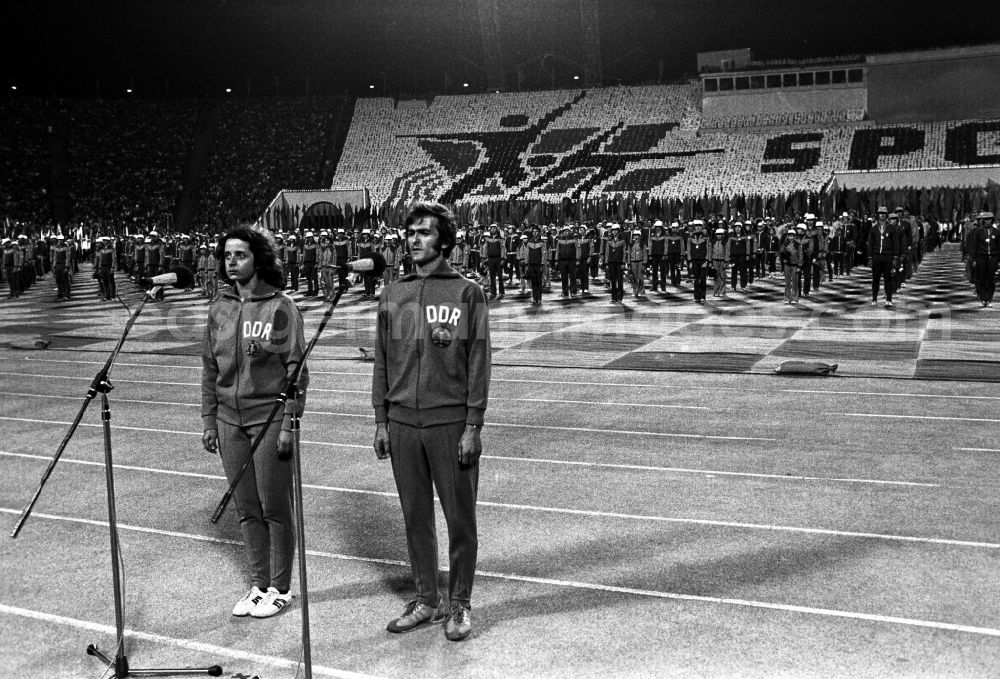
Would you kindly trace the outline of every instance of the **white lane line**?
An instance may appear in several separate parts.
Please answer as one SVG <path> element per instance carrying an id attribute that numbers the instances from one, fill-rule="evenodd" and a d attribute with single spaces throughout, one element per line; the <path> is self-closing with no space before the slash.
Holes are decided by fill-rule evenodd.
<path id="1" fill-rule="evenodd" d="M 557 403 L 579 405 L 586 405 L 675 409 L 698 410 L 712 410 L 705 406 L 697 406 L 666 404 L 630 403 L 599 401 L 549 399 L 491 397 L 490 401 L 505 401 L 552 404 Z M 194 407 L 200 407 L 201 403 L 186 403 L 131 399 L 116 398 L 115 402 Z M 0 395 L 24 397 L 69 399 L 79 400 L 83 397 L 78 395 L 74 396 L 0 391 Z M 309 391 L 351 394 L 370 394 L 371 390 L 324 389 L 310 386 Z M 113 380 L 119 383 L 137 383 L 129 380 Z M 192 383 L 188 386 L 199 386 L 201 385 Z"/>
<path id="2" fill-rule="evenodd" d="M 497 426 L 515 428 L 543 430 L 581 432 L 607 434 L 616 434 L 676 438 L 714 440 L 777 442 L 776 438 L 768 438 L 744 436 L 728 436 L 665 432 L 636 431 L 626 430 L 588 428 L 580 427 L 566 427 L 550 425 L 534 425 L 514 423 L 489 422 L 490 427 Z"/>
<path id="3" fill-rule="evenodd" d="M 480 506 L 520 511 L 581 516 L 590 518 L 627 520 L 639 522 L 672 523 L 755 530 L 826 535 L 852 538 L 992 549 L 1000 549 L 1000 543 L 992 543 L 962 540 L 835 530 L 828 529 L 689 518 L 634 514 L 508 503 L 480 500 L 476 503 Z M 116 469 L 205 479 L 226 482 L 226 478 L 222 476 L 145 467 L 115 464 Z M 309 484 L 303 484 L 304 488 L 329 492 L 397 498 L 397 494 L 392 492 Z M 72 460 L 87 466 L 104 467 L 102 462 Z M 11 456 L 44 459 L 44 457 L 24 454 L 7 454 Z"/>
<path id="4" fill-rule="evenodd" d="M 662 467 L 608 463 L 601 463 L 522 457 L 482 455 L 483 459 L 514 462 L 520 462 L 642 471 L 692 474 L 706 476 L 725 476 L 759 478 L 782 481 L 810 481 L 865 484 L 874 485 L 891 485 L 911 487 L 941 488 L 942 484 L 918 482 L 829 477 L 816 477 L 796 475 L 785 475 L 686 468 Z M 117 468 L 129 469 L 216 479 L 222 477 L 172 470 L 116 465 Z M 0 456 L 17 457 L 30 459 L 49 460 L 50 456 L 0 451 Z M 328 444 L 343 447 L 367 450 L 371 450 L 372 445 L 348 444 Z M 62 458 L 68 462 L 103 466 L 103 462 L 90 461 Z M 302 484 L 306 487 L 322 489 L 327 487 Z"/>
<path id="5" fill-rule="evenodd" d="M 201 438 L 202 434 L 195 431 L 190 431 L 174 430 L 154 428 L 145 428 L 111 424 L 112 430 L 136 431 L 181 435 Z M 31 423 L 66 425 L 67 426 L 73 423 L 66 421 L 57 421 L 0 416 L 0 420 Z M 303 440 L 302 443 L 311 445 L 331 447 L 361 447 L 354 444 L 344 444 L 321 441 L 315 441 Z M 80 422 L 80 427 L 102 428 L 102 424 Z M 363 446 L 367 448 L 370 446 Z"/>
<path id="6" fill-rule="evenodd" d="M 227 478 L 222 475 L 156 468 L 115 463 L 114 470 L 120 470 L 176 476 L 214 481 L 228 482 Z M 397 493 L 360 489 L 351 489 L 312 484 L 302 484 L 303 488 L 317 490 L 390 497 L 397 498 Z M 104 461 L 84 460 L 62 457 L 60 461 L 69 463 L 104 468 Z M 51 458 L 39 455 L 0 451 L 0 456 L 13 457 L 28 459 L 46 460 Z"/>
<path id="7" fill-rule="evenodd" d="M 693 474 L 712 476 L 727 476 L 800 481 L 814 481 L 837 482 L 936 488 L 941 488 L 942 484 L 933 483 L 833 477 L 820 477 L 797 475 L 786 475 L 687 468 L 621 464 L 617 463 L 600 463 L 581 461 L 558 460 L 541 458 L 483 455 L 482 457 L 488 459 L 547 464 L 615 469 Z"/>
<path id="8" fill-rule="evenodd" d="M 791 389 L 774 390 L 785 393 L 851 395 L 885 397 L 916 398 L 932 398 L 947 399 L 970 400 L 1000 400 L 1000 396 L 980 396 L 945 394 L 904 393 L 867 392 L 857 391 L 838 391 L 816 390 Z M 758 391 L 749 388 L 747 391 Z"/>
<path id="9" fill-rule="evenodd" d="M 241 661 L 278 668 L 299 670 L 300 662 L 278 657 L 246 652 L 232 648 L 185 639 L 180 639 L 132 629 L 124 629 L 125 635 L 131 639 L 157 643 L 199 652 L 207 655 L 226 657 Z M 0 614 L 66 626 L 100 634 L 117 635 L 117 631 L 114 626 L 2 604 L 0 604 Z M 377 679 L 372 675 L 363 674 L 312 664 L 312 671 L 317 674 L 344 679 Z"/>
<path id="10" fill-rule="evenodd" d="M 948 394 L 907 393 L 897 392 L 873 392 L 842 390 L 815 390 L 786 388 L 782 389 L 742 387 L 714 386 L 689 386 L 685 385 L 684 390 L 713 391 L 730 391 L 775 393 L 849 395 L 909 398 L 931 398 L 983 400 L 1000 400 L 1000 396 L 968 396 Z M 494 377 L 491 381 L 530 384 L 590 386 L 605 387 L 633 387 L 657 389 L 663 389 L 667 384 L 598 382 L 550 379 L 546 380 L 520 379 Z M 494 366 L 501 369 L 508 366 Z M 347 373 L 359 375 L 364 373 Z M 759 377 L 769 377 L 767 374 Z"/>
<path id="11" fill-rule="evenodd" d="M 668 404 L 638 403 L 631 403 L 600 401 L 556 399 L 540 398 L 519 398 L 497 397 L 490 396 L 490 401 L 506 401 L 540 403 L 550 404 L 555 403 L 582 405 L 616 406 L 625 407 L 632 407 L 697 410 L 711 410 L 711 408 L 704 406 L 699 406 Z"/>
<path id="12" fill-rule="evenodd" d="M 201 382 L 189 382 L 157 381 L 147 379 L 139 380 L 133 380 L 119 379 L 112 377 L 111 379 L 112 383 L 131 384 L 148 384 L 178 386 L 200 386 Z M 92 381 L 94 376 L 71 376 L 44 374 L 33 374 L 10 372 L 0 372 L 0 375 L 41 378 L 86 381 Z"/>
<path id="13" fill-rule="evenodd" d="M 881 418 L 904 419 L 938 421 L 952 421 L 975 422 L 998 423 L 1000 419 L 941 416 L 910 415 L 900 414 L 875 413 L 828 413 L 832 415 L 866 418 Z"/>
<path id="14" fill-rule="evenodd" d="M 978 452 L 1000 453 L 1000 449 L 983 448 L 965 447 L 953 447 L 953 450 L 963 451 Z"/>
<path id="15" fill-rule="evenodd" d="M 1000 396 L 992 396 L 890 392 L 877 392 L 842 390 L 778 389 L 743 387 L 709 386 L 685 386 L 684 390 L 713 391 L 729 391 L 829 395 L 845 395 L 908 398 L 921 398 L 967 400 L 985 400 L 1000 401 Z M 493 377 L 491 382 L 501 382 L 530 384 L 592 386 L 603 387 L 632 387 L 656 389 L 664 388 L 664 384 L 601 382 L 576 381 L 551 379 L 545 380 L 535 380 Z M 169 366 L 161 364 L 152 364 L 117 362 L 116 366 L 201 370 L 201 366 Z M 317 375 L 357 376 L 371 378 L 371 372 L 324 371 L 311 369 L 309 373 Z M 88 362 L 53 359 L 41 359 L 24 357 L 24 361 L 58 363 L 103 365 L 103 361 Z M 495 366 L 496 369 L 504 369 L 509 366 Z M 21 374 L 19 373 L 0 373 L 1 374 Z"/>
<path id="16" fill-rule="evenodd" d="M 688 601 L 764 609 L 867 621 L 952 631 L 996 637 L 1000 637 L 1000 629 L 989 628 L 892 616 L 887 616 L 857 612 L 751 600 L 685 594 L 643 589 L 575 582 L 562 580 L 477 571 L 477 575 L 517 581 L 558 586 L 582 588 L 613 593 L 628 594 L 673 600 Z"/>
<path id="17" fill-rule="evenodd" d="M 742 599 L 685 594 L 656 590 L 633 588 L 578 581 L 538 577 L 488 571 L 476 570 L 476 576 L 543 585 L 663 599 L 736 606 L 859 620 L 1000 637 L 1000 629 L 900 617 Z M 243 543 L 235 540 L 134 526 L 126 524 L 118 524 L 119 529 L 191 540 L 236 546 Z M 362 557 L 306 549 L 308 555 L 317 557 L 394 566 L 408 568 L 409 564 L 404 561 Z M 34 517 L 105 527 L 109 526 L 107 522 L 41 513 L 34 513 Z M 0 513 L 19 514 L 17 510 L 0 507 Z M 447 568 L 441 567 L 440 572 L 447 572 Z"/>
<path id="18" fill-rule="evenodd" d="M 583 428 L 579 427 L 563 427 L 548 425 L 531 425 L 514 423 L 490 422 L 490 427 L 524 428 L 532 429 L 611 434 L 625 434 L 639 436 L 663 437 L 693 439 L 776 442 L 778 439 L 738 436 L 726 436 L 676 433 Z M 343 413 L 323 411 L 307 411 L 307 414 L 316 415 L 374 420 L 374 414 Z M 57 421 L 0 416 L 0 420 L 31 423 L 70 425 L 70 421 Z M 112 425 L 112 429 L 156 432 L 177 434 L 202 435 L 194 433 L 169 430 Z M 102 426 L 97 424 L 82 424 L 79 426 Z"/>

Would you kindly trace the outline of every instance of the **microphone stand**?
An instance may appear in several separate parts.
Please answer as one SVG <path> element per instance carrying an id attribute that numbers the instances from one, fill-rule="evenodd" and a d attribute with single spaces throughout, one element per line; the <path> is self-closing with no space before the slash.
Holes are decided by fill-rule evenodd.
<path id="1" fill-rule="evenodd" d="M 301 592 L 301 633 L 303 652 L 304 673 L 306 679 L 312 679 L 311 643 L 310 632 L 305 540 L 301 464 L 301 431 L 298 404 L 298 392 L 294 389 L 290 396 L 293 400 L 293 409 L 291 421 L 293 436 L 293 496 L 296 519 L 296 540 L 299 546 L 298 553 L 299 577 Z"/>
<path id="2" fill-rule="evenodd" d="M 102 397 L 102 422 L 104 442 L 106 488 L 108 511 L 117 648 L 114 658 L 109 658 L 93 644 L 88 645 L 86 651 L 114 668 L 114 678 L 121 679 L 131 676 L 162 676 L 184 674 L 206 674 L 210 676 L 221 676 L 223 669 L 217 665 L 205 668 L 145 669 L 130 669 L 124 649 L 124 619 L 120 564 L 120 555 L 115 498 L 111 436 L 111 412 L 108 394 L 114 388 L 109 379 L 110 372 L 132 328 L 150 297 L 144 294 L 140 303 L 131 315 L 117 344 L 106 362 L 95 376 L 88 389 L 84 402 L 45 471 L 31 500 L 18 519 L 11 534 L 12 539 L 17 538 L 40 496 L 44 486 L 70 441 L 92 400 L 100 393 Z"/>
<path id="3" fill-rule="evenodd" d="M 218 522 L 228 505 L 237 485 L 253 460 L 254 455 L 277 414 L 281 411 L 289 399 L 293 400 L 291 423 L 293 434 L 293 499 L 296 518 L 296 539 L 298 546 L 299 578 L 301 591 L 301 633 L 305 674 L 306 679 L 312 679 L 311 651 L 304 523 L 301 471 L 301 434 L 297 383 L 302 369 L 330 319 L 335 308 L 346 288 L 342 286 L 337 289 L 313 337 L 308 344 L 301 359 L 287 378 L 260 432 L 253 441 L 247 459 L 230 484 L 211 518 L 213 524 Z"/>

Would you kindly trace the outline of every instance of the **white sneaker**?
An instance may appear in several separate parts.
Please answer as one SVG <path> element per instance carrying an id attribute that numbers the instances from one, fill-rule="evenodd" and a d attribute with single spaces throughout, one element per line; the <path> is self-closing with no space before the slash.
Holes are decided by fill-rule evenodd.
<path id="1" fill-rule="evenodd" d="M 236 603 L 232 611 L 232 616 L 243 617 L 251 614 L 255 607 L 266 597 L 266 593 L 254 586 L 249 592 Z"/>
<path id="2" fill-rule="evenodd" d="M 250 614 L 253 618 L 265 618 L 273 616 L 280 612 L 286 606 L 291 603 L 293 596 L 290 591 L 285 594 L 280 594 L 277 589 L 273 587 L 269 587 L 266 593 L 253 609 Z"/>

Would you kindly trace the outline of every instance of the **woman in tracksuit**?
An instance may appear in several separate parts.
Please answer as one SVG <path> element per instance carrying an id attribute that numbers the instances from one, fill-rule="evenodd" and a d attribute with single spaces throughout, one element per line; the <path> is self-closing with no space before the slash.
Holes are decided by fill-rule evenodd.
<path id="1" fill-rule="evenodd" d="M 385 288 L 379 299 L 372 395 L 376 424 L 374 447 L 378 459 L 390 459 L 403 514 L 409 555 L 416 593 L 401 615 L 388 623 L 388 632 L 406 632 L 436 620 L 439 601 L 434 501 L 435 486 L 448 528 L 450 613 L 445 628 L 446 639 L 459 642 L 471 633 L 471 593 L 478 552 L 476 509 L 481 443 L 480 434 L 488 398 L 491 358 L 487 303 L 481 286 L 464 278 L 448 265 L 448 256 L 455 241 L 454 216 L 437 203 L 417 203 L 406 219 L 406 237 L 416 270 Z"/>
<path id="2" fill-rule="evenodd" d="M 222 238 L 218 245 L 219 275 L 233 287 L 220 294 L 210 307 L 203 347 L 202 414 L 204 427 L 203 444 L 208 451 L 218 451 L 230 484 L 244 464 L 255 438 L 263 431 L 266 420 L 287 379 L 304 356 L 302 317 L 292 300 L 280 290 L 282 272 L 273 247 L 265 235 L 248 227 L 237 227 Z M 283 415 L 275 417 L 233 494 L 251 570 L 252 588 L 233 607 L 234 616 L 268 617 L 277 613 L 293 599 L 290 590 L 295 543 L 292 510 L 292 416 L 296 406 L 301 414 L 309 374 L 304 366 L 298 379 L 298 399 L 287 400 Z"/>

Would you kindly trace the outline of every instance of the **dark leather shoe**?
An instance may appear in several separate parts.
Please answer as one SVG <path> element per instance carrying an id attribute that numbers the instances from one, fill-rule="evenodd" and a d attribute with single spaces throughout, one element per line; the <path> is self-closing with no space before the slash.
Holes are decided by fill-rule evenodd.
<path id="1" fill-rule="evenodd" d="M 421 602 L 415 601 L 411 601 L 406 606 L 401 616 L 389 622 L 386 629 L 390 632 L 395 633 L 401 633 L 410 631 L 428 623 L 436 623 L 441 621 L 441 617 L 436 615 L 437 609 Z"/>
<path id="2" fill-rule="evenodd" d="M 445 626 L 445 636 L 450 641 L 460 641 L 466 639 L 470 634 L 472 630 L 471 613 L 469 606 L 462 604 L 456 604 L 451 607 L 451 612 Z"/>

